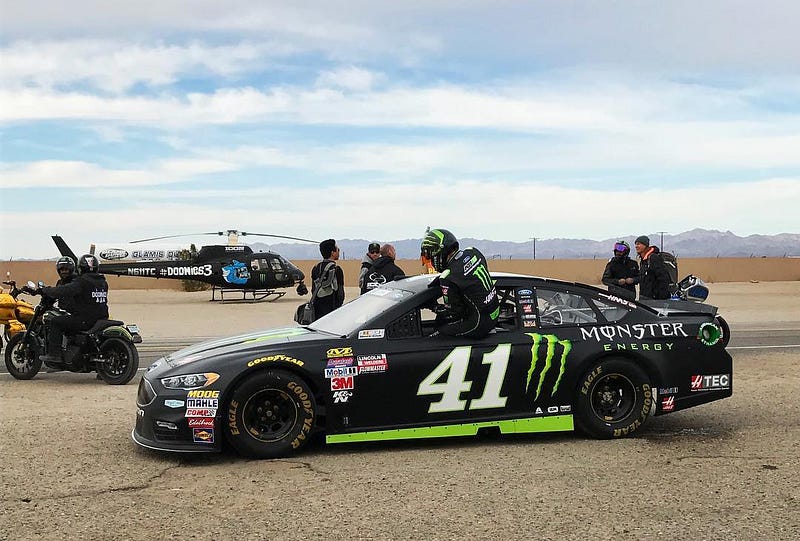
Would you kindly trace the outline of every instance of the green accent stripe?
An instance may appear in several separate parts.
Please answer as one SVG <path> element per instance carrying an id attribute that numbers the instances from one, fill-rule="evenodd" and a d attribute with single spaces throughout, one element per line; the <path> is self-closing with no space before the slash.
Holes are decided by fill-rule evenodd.
<path id="1" fill-rule="evenodd" d="M 326 443 L 341 443 L 426 438 L 450 437 L 455 436 L 475 436 L 480 428 L 498 427 L 503 434 L 516 433 L 528 433 L 566 431 L 574 430 L 572 415 L 558 415 L 553 416 L 473 423 L 438 426 L 375 431 L 330 435 L 326 436 Z"/>

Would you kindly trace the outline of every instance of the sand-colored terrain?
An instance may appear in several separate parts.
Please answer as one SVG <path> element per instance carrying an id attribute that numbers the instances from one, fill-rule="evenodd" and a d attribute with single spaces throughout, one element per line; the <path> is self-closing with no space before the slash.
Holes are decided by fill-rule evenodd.
<path id="1" fill-rule="evenodd" d="M 795 540 L 800 529 L 800 375 L 800 347 L 734 348 L 734 397 L 651 420 L 634 438 L 612 441 L 585 440 L 570 434 L 329 446 L 315 444 L 293 459 L 251 462 L 232 455 L 189 456 L 141 451 L 128 438 L 135 419 L 136 382 L 120 387 L 107 386 L 89 374 L 41 374 L 26 383 L 0 373 L 0 540 L 151 540 L 155 539 L 242 540 L 456 540 L 539 539 L 545 540 L 692 539 L 717 540 Z M 273 303 L 209 303 L 210 294 L 151 291 L 111 291 L 112 315 L 140 325 L 145 341 L 182 336 L 213 336 L 289 323 L 300 298 L 293 293 Z M 735 330 L 778 329 L 800 344 L 800 282 L 713 284 L 709 301 L 717 305 Z"/>

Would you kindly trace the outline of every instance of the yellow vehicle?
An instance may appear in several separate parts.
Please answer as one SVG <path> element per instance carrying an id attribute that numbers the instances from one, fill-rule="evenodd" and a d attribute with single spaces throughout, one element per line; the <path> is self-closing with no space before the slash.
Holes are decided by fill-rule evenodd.
<path id="1" fill-rule="evenodd" d="M 16 334 L 26 331 L 26 326 L 32 320 L 34 313 L 34 309 L 33 305 L 17 297 L 22 291 L 16 287 L 16 283 L 12 280 L 1 282 L 8 287 L 8 293 L 4 289 L 0 289 L 0 323 L 3 327 L 2 337 L 0 337 L 0 350 L 3 346 L 3 337 L 7 343 Z"/>

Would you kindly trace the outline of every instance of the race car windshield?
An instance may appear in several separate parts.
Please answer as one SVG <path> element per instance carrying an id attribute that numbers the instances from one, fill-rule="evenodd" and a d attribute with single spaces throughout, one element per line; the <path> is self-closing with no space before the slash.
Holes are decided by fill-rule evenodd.
<path id="1" fill-rule="evenodd" d="M 371 290 L 367 293 L 348 303 L 310 324 L 309 328 L 331 333 L 342 336 L 353 332 L 391 307 L 413 295 L 413 292 L 389 287 L 382 287 Z"/>

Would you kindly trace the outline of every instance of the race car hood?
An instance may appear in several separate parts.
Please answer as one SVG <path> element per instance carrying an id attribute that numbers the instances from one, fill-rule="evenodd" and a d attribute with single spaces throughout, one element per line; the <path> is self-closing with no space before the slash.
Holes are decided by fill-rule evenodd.
<path id="1" fill-rule="evenodd" d="M 239 352 L 251 349 L 256 349 L 260 350 L 267 346 L 295 341 L 302 341 L 315 339 L 319 337 L 321 333 L 306 328 L 296 327 L 288 327 L 254 332 L 202 342 L 182 349 L 165 357 L 166 362 L 173 367 L 211 358 L 233 352 Z"/>

